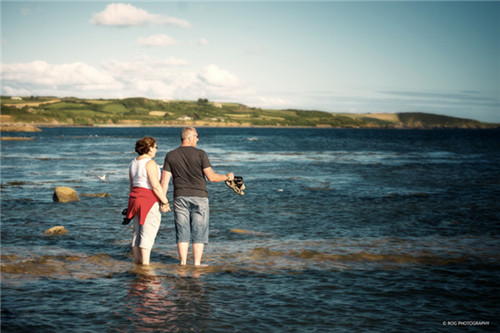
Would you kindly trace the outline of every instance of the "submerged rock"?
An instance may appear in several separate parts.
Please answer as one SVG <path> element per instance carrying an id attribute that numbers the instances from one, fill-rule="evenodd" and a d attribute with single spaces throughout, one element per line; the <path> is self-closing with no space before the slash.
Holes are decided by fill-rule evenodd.
<path id="1" fill-rule="evenodd" d="M 77 192 L 73 189 L 69 187 L 56 187 L 54 191 L 53 198 L 54 201 L 59 202 L 68 202 L 79 201 L 79 198 Z"/>
<path id="2" fill-rule="evenodd" d="M 2 136 L 1 139 L 1 141 L 33 141 L 34 139 L 30 137 L 8 137 Z"/>
<path id="3" fill-rule="evenodd" d="M 110 197 L 110 194 L 105 192 L 103 193 L 92 193 L 94 194 L 89 193 L 85 193 L 81 194 L 81 196 L 86 197 Z"/>
<path id="4" fill-rule="evenodd" d="M 262 236 L 270 236 L 271 234 L 263 232 L 255 231 L 251 230 L 239 229 L 231 229 L 230 232 L 232 233 L 249 235 Z"/>
<path id="5" fill-rule="evenodd" d="M 44 234 L 49 235 L 60 235 L 68 233 L 67 229 L 63 226 L 55 226 L 45 231 Z"/>

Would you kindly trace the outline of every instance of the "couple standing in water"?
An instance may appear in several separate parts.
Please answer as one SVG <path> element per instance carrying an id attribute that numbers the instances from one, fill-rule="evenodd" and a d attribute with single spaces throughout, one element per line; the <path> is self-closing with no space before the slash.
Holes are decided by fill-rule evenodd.
<path id="1" fill-rule="evenodd" d="M 128 208 L 126 217 L 134 220 L 134 233 L 132 243 L 135 264 L 149 265 L 151 252 L 161 221 L 161 212 L 172 211 L 166 195 L 171 177 L 173 178 L 174 194 L 174 203 L 173 208 L 178 252 L 181 265 L 186 265 L 189 245 L 191 241 L 195 267 L 201 265 L 204 247 L 208 243 L 209 221 L 209 204 L 205 177 L 212 182 L 222 182 L 235 179 L 232 172 L 225 175 L 215 173 L 212 168 L 206 152 L 195 147 L 199 139 L 196 129 L 192 127 L 185 127 L 181 133 L 182 145 L 166 154 L 160 181 L 159 168 L 153 159 L 158 149 L 156 140 L 151 137 L 145 137 L 136 142 L 135 151 L 140 155 L 129 165 L 130 190 Z"/>

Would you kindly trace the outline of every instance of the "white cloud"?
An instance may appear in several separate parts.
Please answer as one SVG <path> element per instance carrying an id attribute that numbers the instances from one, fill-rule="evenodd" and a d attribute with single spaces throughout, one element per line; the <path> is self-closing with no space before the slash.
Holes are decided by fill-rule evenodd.
<path id="1" fill-rule="evenodd" d="M 51 64 L 44 61 L 35 61 L 27 63 L 2 64 L 1 73 L 3 81 L 2 94 L 26 96 L 32 95 L 45 96 L 72 96 L 86 98 L 121 98 L 135 96 L 142 96 L 148 98 L 196 100 L 201 97 L 221 101 L 227 101 L 250 102 L 254 93 L 244 82 L 228 71 L 214 64 L 205 66 L 199 71 L 189 67 L 189 63 L 185 59 L 173 57 L 159 58 L 153 59 L 147 56 L 143 56 L 127 61 L 109 60 L 96 67 L 80 62 L 61 64 Z"/>
<path id="2" fill-rule="evenodd" d="M 209 45 L 209 41 L 205 38 L 201 38 L 197 40 L 191 40 L 189 41 L 189 45 L 193 46 L 197 46 L 202 47 Z"/>
<path id="3" fill-rule="evenodd" d="M 96 68 L 80 62 L 56 65 L 50 64 L 44 61 L 35 61 L 28 63 L 6 64 L 2 64 L 2 77 L 5 84 L 12 86 L 12 82 L 19 85 L 53 87 L 55 88 L 69 86 L 75 86 L 83 90 L 94 89 L 116 88 L 119 84 L 111 75 Z"/>
<path id="4" fill-rule="evenodd" d="M 168 77 L 173 73 L 175 67 L 183 67 L 188 65 L 187 60 L 180 58 L 172 57 L 156 60 L 151 59 L 147 56 L 143 56 L 128 62 L 122 62 L 115 60 L 104 61 L 102 65 L 105 70 L 110 73 L 116 78 L 125 79 L 128 77 L 133 78 L 137 78 L 152 79 Z"/>
<path id="5" fill-rule="evenodd" d="M 177 44 L 177 42 L 172 38 L 167 35 L 163 34 L 158 34 L 145 38 L 140 38 L 137 40 L 138 44 L 148 46 L 173 46 Z"/>
<path id="6" fill-rule="evenodd" d="M 294 104 L 291 101 L 282 99 L 283 98 L 277 97 L 259 97 L 257 105 L 265 107 L 283 107 Z"/>
<path id="7" fill-rule="evenodd" d="M 225 70 L 221 69 L 215 64 L 211 64 L 204 67 L 202 71 L 199 75 L 199 78 L 204 82 L 211 86 L 226 87 L 235 87 L 241 85 L 240 80 L 233 74 Z"/>
<path id="8" fill-rule="evenodd" d="M 132 80 L 131 83 L 135 90 L 140 92 L 142 94 L 157 96 L 163 96 L 166 98 L 170 98 L 175 92 L 174 86 L 168 84 L 161 80 L 152 80 L 138 79 L 136 80 Z"/>
<path id="9" fill-rule="evenodd" d="M 160 24 L 165 25 L 167 24 L 174 25 L 185 28 L 190 28 L 191 24 L 187 21 L 173 17 L 169 17 L 164 15 L 152 14 L 142 9 L 137 8 L 130 4 L 116 3 L 106 5 L 106 7 L 102 12 L 92 15 L 91 23 L 96 25 L 113 26 L 119 26 L 123 27 L 132 26 L 139 26 L 147 24 Z"/>
<path id="10" fill-rule="evenodd" d="M 163 66 L 170 66 L 179 67 L 186 66 L 188 65 L 188 61 L 184 59 L 171 56 L 171 57 L 161 60 L 154 62 L 155 64 Z"/>
<path id="11" fill-rule="evenodd" d="M 26 16 L 30 14 L 31 10 L 31 8 L 27 7 L 23 7 L 21 10 L 21 14 L 22 16 Z"/>
<path id="12" fill-rule="evenodd" d="M 209 43 L 207 39 L 205 38 L 200 38 L 199 42 L 198 40 L 198 45 L 201 46 L 207 46 Z"/>
<path id="13" fill-rule="evenodd" d="M 245 51 L 246 54 L 251 55 L 256 55 L 261 53 L 261 49 L 260 45 L 255 44 L 251 46 Z"/>
<path id="14" fill-rule="evenodd" d="M 180 19 L 173 17 L 160 16 L 159 23 L 164 24 L 169 24 L 178 26 L 184 28 L 191 28 L 192 26 L 188 21 L 181 19 Z"/>
<path id="15" fill-rule="evenodd" d="M 3 89 L 5 93 L 4 94 L 4 95 L 9 96 L 31 96 L 32 94 L 33 93 L 29 90 L 24 88 L 16 88 L 8 86 L 4 86 Z"/>
<path id="16" fill-rule="evenodd" d="M 172 57 L 161 59 L 152 59 L 147 56 L 143 56 L 127 62 L 122 62 L 115 60 L 111 60 L 107 61 L 102 64 L 103 69 L 110 73 L 125 86 L 124 90 L 129 93 L 125 95 L 135 96 L 140 95 L 145 97 L 154 98 L 180 99 L 190 97 L 190 93 L 197 81 L 196 74 L 184 69 L 188 64 L 187 60 L 180 58 Z"/>

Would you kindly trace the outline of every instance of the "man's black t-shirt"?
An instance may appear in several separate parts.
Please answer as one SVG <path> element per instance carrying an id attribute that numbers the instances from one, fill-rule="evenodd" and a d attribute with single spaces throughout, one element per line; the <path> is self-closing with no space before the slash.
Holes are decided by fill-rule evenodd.
<path id="1" fill-rule="evenodd" d="M 206 189 L 206 181 L 204 176 L 203 169 L 211 166 L 210 162 L 206 153 L 202 150 L 188 146 L 181 146 L 167 153 L 165 158 L 163 170 L 173 173 L 174 197 L 185 196 L 208 197 L 208 193 Z"/>

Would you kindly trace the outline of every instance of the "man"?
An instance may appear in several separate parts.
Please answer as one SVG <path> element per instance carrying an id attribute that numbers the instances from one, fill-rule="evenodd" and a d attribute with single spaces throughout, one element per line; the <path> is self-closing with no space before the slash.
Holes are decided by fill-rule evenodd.
<path id="1" fill-rule="evenodd" d="M 165 158 L 161 182 L 163 190 L 167 192 L 170 180 L 173 175 L 174 195 L 174 214 L 178 252 L 181 265 L 186 265 L 189 244 L 191 240 L 195 266 L 200 266 L 204 248 L 208 241 L 209 219 L 209 205 L 205 177 L 211 182 L 222 182 L 235 179 L 232 171 L 226 175 L 218 174 L 213 171 L 206 152 L 195 147 L 199 140 L 197 130 L 192 127 L 185 127 L 181 133 L 182 145 L 168 153 Z"/>

